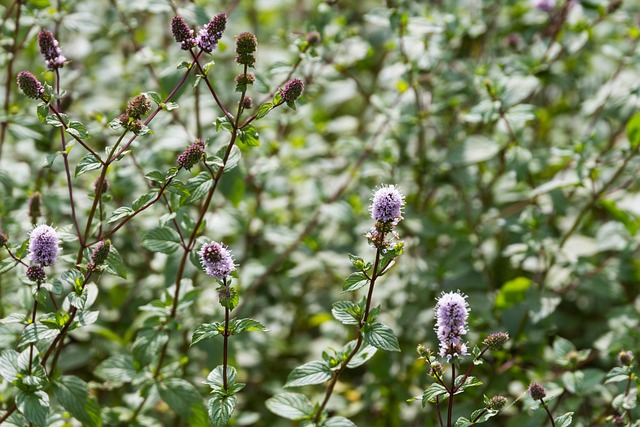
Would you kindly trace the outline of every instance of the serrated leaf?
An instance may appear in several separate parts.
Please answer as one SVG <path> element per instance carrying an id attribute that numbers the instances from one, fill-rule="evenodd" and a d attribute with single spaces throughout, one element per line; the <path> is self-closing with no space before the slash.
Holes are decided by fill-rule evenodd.
<path id="1" fill-rule="evenodd" d="M 161 104 L 163 100 L 161 98 L 159 94 L 153 91 L 142 93 L 148 98 L 155 102 L 157 105 Z"/>
<path id="2" fill-rule="evenodd" d="M 159 355 L 163 346 L 168 340 L 168 335 L 166 331 L 152 328 L 143 328 L 138 333 L 132 348 L 132 353 L 135 359 L 146 365 L 155 357 Z"/>
<path id="3" fill-rule="evenodd" d="M 242 143 L 252 147 L 260 146 L 259 134 L 254 126 L 250 124 L 241 130 L 238 131 L 238 137 Z"/>
<path id="4" fill-rule="evenodd" d="M 376 353 L 378 349 L 376 347 L 366 344 L 361 346 L 361 347 L 347 365 L 347 367 L 351 369 L 355 368 L 364 364 L 373 357 Z"/>
<path id="5" fill-rule="evenodd" d="M 189 204 L 193 203 L 203 198 L 209 191 L 213 187 L 214 181 L 211 175 L 207 172 L 201 172 L 196 176 L 188 180 L 186 186 L 188 193 L 181 202 L 182 205 Z"/>
<path id="6" fill-rule="evenodd" d="M 231 320 L 229 326 L 229 330 L 232 335 L 236 335 L 245 332 L 266 332 L 269 330 L 259 322 L 253 319 L 249 318 L 242 318 L 240 319 L 235 319 Z"/>
<path id="7" fill-rule="evenodd" d="M 442 397 L 448 397 L 448 393 L 445 387 L 437 383 L 433 383 L 425 390 L 422 396 L 422 406 L 425 407 L 427 403 L 435 403 L 437 398 Z M 441 398 L 440 401 L 444 400 Z"/>
<path id="8" fill-rule="evenodd" d="M 18 409 L 25 417 L 29 422 L 38 426 L 42 426 L 46 425 L 50 406 L 48 394 L 43 391 L 33 391 L 27 392 L 20 390 L 16 397 L 16 405 Z"/>
<path id="9" fill-rule="evenodd" d="M 335 416 L 327 419 L 319 424 L 319 427 L 358 427 L 353 422 L 348 419 L 344 417 L 339 416 Z"/>
<path id="10" fill-rule="evenodd" d="M 209 339 L 221 334 L 224 332 L 224 323 L 220 322 L 213 323 L 203 324 L 197 327 L 192 336 L 192 346 L 196 344 L 201 341 Z"/>
<path id="11" fill-rule="evenodd" d="M 457 419 L 454 425 L 454 427 L 467 427 L 473 425 L 474 423 L 464 417 L 461 417 Z M 481 409 L 481 411 L 484 411 L 484 409 Z"/>
<path id="12" fill-rule="evenodd" d="M 21 370 L 18 362 L 18 353 L 14 350 L 4 350 L 0 355 L 0 376 L 5 380 L 9 382 L 13 382 L 19 378 L 18 374 Z"/>
<path id="13" fill-rule="evenodd" d="M 207 423 L 207 415 L 199 392 L 191 383 L 179 378 L 170 378 L 160 382 L 158 386 L 158 391 L 163 401 L 174 411 L 178 414 L 191 425 L 202 425 Z"/>
<path id="14" fill-rule="evenodd" d="M 136 211 L 142 207 L 150 201 L 155 198 L 157 194 L 152 192 L 153 193 L 147 193 L 137 198 L 132 204 L 132 208 L 135 212 Z"/>
<path id="15" fill-rule="evenodd" d="M 267 400 L 265 404 L 270 411 L 281 417 L 293 420 L 300 420 L 308 417 L 312 415 L 314 411 L 314 407 L 307 397 L 298 393 L 280 393 Z"/>
<path id="16" fill-rule="evenodd" d="M 52 126 L 57 127 L 61 127 L 69 124 L 69 119 L 67 115 L 63 114 L 59 114 L 60 118 L 62 118 L 61 122 L 58 116 L 59 115 L 54 114 L 50 115 L 46 118 L 46 123 Z"/>
<path id="17" fill-rule="evenodd" d="M 75 173 L 75 178 L 82 174 L 89 171 L 99 169 L 102 165 L 99 159 L 95 157 L 92 153 L 88 153 L 82 158 L 76 166 Z"/>
<path id="18" fill-rule="evenodd" d="M 374 323 L 367 323 L 363 326 L 362 331 L 364 342 L 382 350 L 393 351 L 400 351 L 398 341 L 392 329 L 382 323 L 376 322 Z"/>
<path id="19" fill-rule="evenodd" d="M 40 123 L 44 122 L 47 117 L 49 113 L 49 106 L 46 102 L 42 102 L 38 104 L 37 109 L 37 113 Z"/>
<path id="20" fill-rule="evenodd" d="M 206 380 L 202 382 L 208 385 L 214 390 L 212 391 L 225 394 L 223 378 L 224 374 L 224 366 L 219 365 L 210 372 Z M 241 383 L 236 383 L 237 372 L 235 368 L 231 366 L 227 366 L 226 373 L 227 384 L 227 388 L 230 389 L 237 385 L 241 386 L 235 390 L 237 391 L 245 386 Z"/>
<path id="21" fill-rule="evenodd" d="M 115 222 L 132 215 L 135 212 L 129 207 L 120 207 L 115 210 L 107 222 L 107 224 Z"/>
<path id="22" fill-rule="evenodd" d="M 559 336 L 555 338 L 553 344 L 553 348 L 557 359 L 563 359 L 572 351 L 576 350 L 576 347 L 569 341 Z"/>
<path id="23" fill-rule="evenodd" d="M 345 280 L 343 287 L 343 292 L 351 292 L 359 289 L 368 284 L 369 280 L 363 272 L 356 272 L 349 275 Z"/>
<path id="24" fill-rule="evenodd" d="M 107 381 L 118 383 L 131 383 L 137 376 L 137 372 L 135 368 L 133 358 L 129 355 L 116 355 L 118 356 L 113 356 L 99 364 L 95 371 L 95 375 Z"/>
<path id="25" fill-rule="evenodd" d="M 234 412 L 237 402 L 237 397 L 233 395 L 229 396 L 221 395 L 217 395 L 209 400 L 207 410 L 211 424 L 215 427 L 226 427 L 233 412 Z"/>
<path id="26" fill-rule="evenodd" d="M 328 364 L 323 361 L 311 361 L 295 368 L 289 375 L 286 383 L 283 387 L 298 387 L 308 385 L 324 383 L 333 377 L 333 373 Z"/>
<path id="27" fill-rule="evenodd" d="M 39 342 L 44 340 L 51 339 L 55 338 L 58 334 L 59 330 L 52 325 L 48 324 L 44 324 L 40 322 L 27 325 L 27 326 L 23 331 L 20 338 L 19 346 L 23 346 L 27 344 Z"/>
<path id="28" fill-rule="evenodd" d="M 171 111 L 179 108 L 179 105 L 177 103 L 173 102 L 168 102 L 164 104 L 164 109 L 168 110 L 166 111 Z"/>
<path id="29" fill-rule="evenodd" d="M 224 174 L 231 171 L 238 165 L 241 158 L 241 150 L 237 145 L 233 145 L 230 153 L 225 164 Z M 223 160 L 227 149 L 226 147 L 222 147 L 215 155 Z"/>
<path id="30" fill-rule="evenodd" d="M 484 422 L 498 414 L 499 412 L 500 411 L 486 408 L 482 408 L 472 412 L 470 419 L 475 420 L 475 423 L 480 423 Z"/>
<path id="31" fill-rule="evenodd" d="M 83 426 L 96 427 L 102 426 L 102 420 L 99 406 L 96 400 L 90 396 L 87 384 L 79 378 L 74 376 L 63 376 L 53 383 L 53 389 L 54 395 L 66 411 L 70 413 L 75 418 L 82 423 Z"/>
<path id="32" fill-rule="evenodd" d="M 266 116 L 273 108 L 273 103 L 267 102 L 266 102 L 259 107 L 258 112 L 256 115 L 256 120 L 258 120 Z"/>
<path id="33" fill-rule="evenodd" d="M 626 381 L 628 380 L 631 374 L 629 367 L 615 367 L 609 371 L 606 376 L 605 384 Z"/>
<path id="34" fill-rule="evenodd" d="M 90 138 L 86 128 L 81 122 L 77 121 L 70 121 L 68 128 L 67 127 L 66 132 L 74 136 L 79 139 L 86 139 Z"/>
<path id="35" fill-rule="evenodd" d="M 151 230 L 143 234 L 141 241 L 141 245 L 146 249 L 153 252 L 159 252 L 167 254 L 170 254 L 176 251 L 180 248 L 180 238 L 178 234 L 174 229 L 167 227 L 160 227 Z"/>
<path id="36" fill-rule="evenodd" d="M 338 301 L 333 304 L 331 312 L 334 318 L 342 323 L 346 325 L 358 325 L 360 320 L 359 306 L 350 301 Z"/>
<path id="37" fill-rule="evenodd" d="M 122 259 L 119 253 L 114 246 L 111 246 L 110 251 L 107 258 L 105 262 L 106 267 L 106 271 L 121 278 L 126 279 L 127 277 L 126 272 L 126 268 Z"/>
<path id="38" fill-rule="evenodd" d="M 555 419 L 555 426 L 558 427 L 567 427 L 571 425 L 573 412 L 569 412 L 567 413 L 562 415 L 556 418 Z"/>
<path id="39" fill-rule="evenodd" d="M 165 176 L 162 172 L 155 170 L 150 172 L 145 175 L 145 178 L 151 181 L 161 183 L 165 181 Z"/>

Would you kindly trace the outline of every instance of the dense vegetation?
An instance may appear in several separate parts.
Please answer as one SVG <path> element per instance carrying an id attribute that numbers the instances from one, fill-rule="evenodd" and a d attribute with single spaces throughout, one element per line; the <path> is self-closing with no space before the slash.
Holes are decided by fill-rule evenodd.
<path id="1" fill-rule="evenodd" d="M 640 4 L 631 0 L 405 1 L 237 1 L 233 2 L 17 0 L 2 2 L 0 117 L 0 414 L 1 425 L 98 425 L 413 426 L 454 425 L 545 426 L 639 425 L 637 360 L 640 349 L 640 179 Z"/>

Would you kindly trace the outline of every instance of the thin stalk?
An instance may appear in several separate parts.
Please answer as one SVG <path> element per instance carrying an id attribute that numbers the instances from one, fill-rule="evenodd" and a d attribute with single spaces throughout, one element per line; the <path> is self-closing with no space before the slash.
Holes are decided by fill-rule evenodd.
<path id="1" fill-rule="evenodd" d="M 447 416 L 447 426 L 450 427 L 452 426 L 452 415 L 453 403 L 455 392 L 456 366 L 454 362 L 451 366 L 452 366 L 452 371 L 451 388 L 449 394 L 449 398 Z"/>
<path id="2" fill-rule="evenodd" d="M 540 401 L 546 412 L 551 423 L 552 427 L 555 427 L 555 422 L 551 413 L 547 405 L 541 397 Z"/>
<path id="3" fill-rule="evenodd" d="M 30 376 L 32 372 L 33 353 L 34 345 L 33 341 L 32 343 L 30 343 L 29 361 L 28 370 Z M 35 324 L 38 305 L 38 301 L 36 297 L 34 297 L 34 303 L 31 318 L 31 324 Z M 36 295 L 40 288 L 41 283 L 39 281 L 37 284 Z"/>
<path id="4" fill-rule="evenodd" d="M 18 48 L 18 40 L 20 27 L 21 7 L 21 0 L 17 0 L 11 7 L 7 14 L 8 17 L 15 4 L 17 7 L 13 40 L 13 41 L 10 51 L 10 56 L 7 65 L 7 71 L 5 83 L 5 92 L 3 108 L 5 116 L 4 120 L 0 124 L 0 160 L 2 157 L 2 151 L 8 125 L 8 117 L 10 102 L 11 86 L 13 79 L 13 66 Z"/>
<path id="5" fill-rule="evenodd" d="M 440 426 L 443 427 L 444 427 L 444 423 L 442 417 L 440 406 L 439 396 L 437 397 L 436 398 L 436 402 L 435 402 L 437 414 Z"/>
<path id="6" fill-rule="evenodd" d="M 335 386 L 340 376 L 346 368 L 348 364 L 359 350 L 363 341 L 363 336 L 361 330 L 364 324 L 366 323 L 371 305 L 372 296 L 378 274 L 378 267 L 381 255 L 381 248 L 377 248 L 373 271 L 370 282 L 367 298 L 365 311 L 359 322 L 357 334 L 357 339 L 356 344 L 353 349 L 337 371 L 334 371 L 334 374 L 326 390 L 324 398 L 314 417 L 313 422 L 317 424 L 320 420 L 322 413 L 326 406 L 333 392 Z"/>
<path id="7" fill-rule="evenodd" d="M 229 327 L 229 323 L 230 311 L 228 307 L 225 307 L 225 320 L 223 338 L 223 387 L 226 391 L 228 386 L 227 381 L 227 377 L 228 355 L 228 349 Z M 227 287 L 226 278 L 224 280 L 224 286 Z"/>

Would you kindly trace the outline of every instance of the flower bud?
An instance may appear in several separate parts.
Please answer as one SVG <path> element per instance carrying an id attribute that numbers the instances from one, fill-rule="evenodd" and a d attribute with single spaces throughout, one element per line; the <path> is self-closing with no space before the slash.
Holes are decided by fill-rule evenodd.
<path id="1" fill-rule="evenodd" d="M 30 98 L 37 99 L 41 97 L 44 92 L 44 88 L 42 85 L 34 75 L 27 71 L 21 71 L 17 76 L 17 83 L 19 88 L 26 96 Z"/>
<path id="2" fill-rule="evenodd" d="M 243 109 L 251 109 L 253 106 L 253 102 L 251 97 L 246 96 L 243 98 L 242 105 Z"/>
<path id="3" fill-rule="evenodd" d="M 188 50 L 195 46 L 196 44 L 194 31 L 192 30 L 183 18 L 179 16 L 175 16 L 171 22 L 171 30 L 174 37 L 176 41 L 181 43 L 181 50 Z"/>
<path id="4" fill-rule="evenodd" d="M 38 283 L 42 283 L 46 278 L 46 275 L 43 267 L 39 265 L 32 265 L 27 268 L 26 272 L 26 276 L 30 281 Z"/>
<path id="5" fill-rule="evenodd" d="M 0 247 L 6 245 L 7 241 L 8 243 L 8 238 L 7 234 L 1 231 L 0 232 Z"/>
<path id="6" fill-rule="evenodd" d="M 507 399 L 506 397 L 501 395 L 497 395 L 492 397 L 486 401 L 486 406 L 488 409 L 495 410 L 499 410 L 503 408 L 506 404 L 507 403 Z"/>
<path id="7" fill-rule="evenodd" d="M 257 40 L 255 35 L 246 31 L 235 36 L 236 40 L 236 51 L 237 55 L 235 60 L 238 64 L 245 65 L 249 67 L 253 66 L 256 60 L 254 54 L 257 48 Z"/>
<path id="8" fill-rule="evenodd" d="M 107 193 L 110 188 L 110 183 L 105 177 L 102 181 L 101 195 Z M 98 177 L 94 182 L 93 186 L 94 188 L 94 193 L 98 193 L 100 181 L 100 177 Z"/>
<path id="9" fill-rule="evenodd" d="M 540 383 L 536 382 L 532 382 L 529 387 L 528 390 L 532 399 L 536 400 L 540 400 L 546 397 L 546 391 L 545 389 Z"/>
<path id="10" fill-rule="evenodd" d="M 126 112 L 131 118 L 136 119 L 140 119 L 149 112 L 151 108 L 151 104 L 144 95 L 138 95 L 129 102 L 127 107 Z"/>
<path id="11" fill-rule="evenodd" d="M 185 151 L 178 156 L 177 162 L 179 166 L 185 169 L 189 170 L 199 162 L 205 157 L 205 150 L 206 146 L 204 141 L 201 139 L 196 139 L 196 141 L 189 146 Z"/>
<path id="12" fill-rule="evenodd" d="M 216 47 L 226 27 L 227 19 L 226 15 L 224 13 L 214 16 L 210 21 L 199 33 L 195 41 L 198 46 L 204 51 L 208 53 L 212 52 Z"/>
<path id="13" fill-rule="evenodd" d="M 99 242 L 94 248 L 90 257 L 90 262 L 92 267 L 94 268 L 101 265 L 105 263 L 109 255 L 111 246 L 111 240 L 105 240 Z"/>
<path id="14" fill-rule="evenodd" d="M 294 78 L 285 84 L 284 88 L 281 91 L 281 96 L 284 101 L 288 104 L 293 103 L 302 93 L 304 89 L 304 83 L 298 78 Z"/>
<path id="15" fill-rule="evenodd" d="M 431 351 L 422 344 L 419 344 L 416 349 L 417 352 L 420 358 L 423 358 L 428 360 L 431 355 Z"/>
<path id="16" fill-rule="evenodd" d="M 41 55 L 44 57 L 46 64 L 49 69 L 53 69 L 62 68 L 66 59 L 62 54 L 62 52 L 58 45 L 58 42 L 50 31 L 42 29 L 38 35 L 38 44 L 40 48 Z"/>
<path id="17" fill-rule="evenodd" d="M 238 92 L 244 92 L 248 89 L 247 88 L 248 85 L 252 85 L 255 81 L 255 77 L 252 73 L 248 73 L 246 74 L 240 74 L 235 77 L 236 85 L 235 91 Z"/>
<path id="18" fill-rule="evenodd" d="M 633 363 L 634 357 L 633 353 L 629 351 L 620 351 L 617 357 L 620 364 L 620 365 L 625 366 L 629 366 Z"/>
<path id="19" fill-rule="evenodd" d="M 436 361 L 432 363 L 429 371 L 429 375 L 435 378 L 439 378 L 443 376 L 444 372 L 444 368 L 442 364 L 441 363 Z"/>
<path id="20" fill-rule="evenodd" d="M 500 349 L 509 338 L 509 334 L 506 332 L 500 332 L 498 333 L 491 334 L 483 341 L 483 345 L 493 350 Z"/>
<path id="21" fill-rule="evenodd" d="M 321 34 L 316 31 L 312 31 L 308 33 L 306 37 L 306 41 L 312 46 L 319 44 L 321 41 Z"/>

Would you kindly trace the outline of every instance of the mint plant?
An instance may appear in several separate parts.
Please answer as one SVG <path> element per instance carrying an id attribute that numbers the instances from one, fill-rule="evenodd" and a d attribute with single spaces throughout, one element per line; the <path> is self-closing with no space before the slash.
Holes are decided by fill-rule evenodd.
<path id="1" fill-rule="evenodd" d="M 266 401 L 267 408 L 279 416 L 294 420 L 301 420 L 304 426 L 354 426 L 351 421 L 341 416 L 330 416 L 327 407 L 337 382 L 345 370 L 361 366 L 374 356 L 378 349 L 389 351 L 400 351 L 397 339 L 392 329 L 377 320 L 381 311 L 380 306 L 373 306 L 373 293 L 377 279 L 387 273 L 403 250 L 403 242 L 393 242 L 399 238 L 394 229 L 402 218 L 402 209 L 404 205 L 404 197 L 395 185 L 379 187 L 374 193 L 370 207 L 371 217 L 375 220 L 375 224 L 366 235 L 371 246 L 376 249 L 374 261 L 365 263 L 364 259 L 353 255 L 349 255 L 350 262 L 358 270 L 346 278 L 343 285 L 343 292 L 354 292 L 367 286 L 367 294 L 357 302 L 347 300 L 335 302 L 331 311 L 335 319 L 343 324 L 355 327 L 356 338 L 339 349 L 330 348 L 323 352 L 322 359 L 309 362 L 294 369 L 288 376 L 285 388 L 299 387 L 324 383 L 328 381 L 323 399 L 315 405 L 303 394 L 290 392 L 278 394 Z"/>

